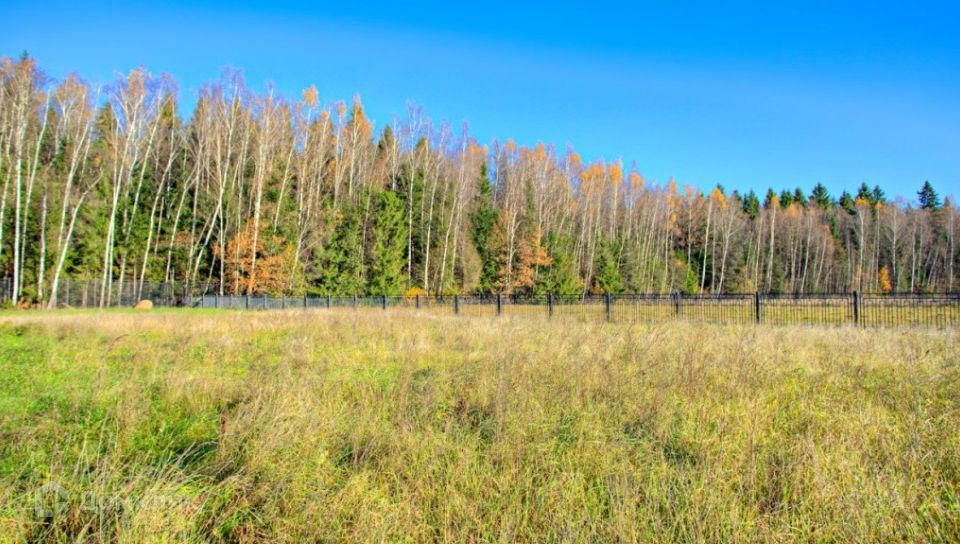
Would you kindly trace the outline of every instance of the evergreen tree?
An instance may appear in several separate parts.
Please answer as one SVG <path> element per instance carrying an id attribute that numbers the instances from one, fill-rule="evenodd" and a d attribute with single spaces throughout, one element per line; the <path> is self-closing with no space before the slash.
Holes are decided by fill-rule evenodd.
<path id="1" fill-rule="evenodd" d="M 929 210 L 933 211 L 938 210 L 941 206 L 940 198 L 929 181 L 925 181 L 922 187 L 918 193 L 918 199 L 921 209 Z"/>
<path id="2" fill-rule="evenodd" d="M 886 197 L 885 192 L 878 186 L 880 185 L 875 185 L 872 190 L 871 193 L 874 204 L 881 203 L 886 203 Z"/>
<path id="3" fill-rule="evenodd" d="M 769 209 L 773 207 L 779 200 L 776 194 L 771 187 L 767 192 L 764 203 L 763 205 L 765 209 Z"/>
<path id="4" fill-rule="evenodd" d="M 583 282 L 578 276 L 573 255 L 573 249 L 569 239 L 554 234 L 547 237 L 546 241 L 547 251 L 552 262 L 540 275 L 539 280 L 535 288 L 535 294 L 542 295 L 550 293 L 562 296 L 576 296 L 583 292 Z"/>
<path id="5" fill-rule="evenodd" d="M 742 204 L 744 213 L 746 213 L 751 220 L 754 220 L 759 215 L 760 203 L 756 193 L 751 189 L 743 200 Z"/>
<path id="6" fill-rule="evenodd" d="M 489 179 L 486 162 L 482 162 L 481 166 L 475 208 L 472 219 L 471 232 L 473 241 L 481 260 L 481 268 L 479 281 L 477 289 L 482 293 L 492 293 L 498 270 L 497 262 L 491 250 L 491 235 L 497 220 L 498 214 L 492 203 L 492 186 Z"/>
<path id="7" fill-rule="evenodd" d="M 383 130 L 381 136 L 377 144 L 377 159 L 383 159 L 396 144 L 393 130 L 390 125 L 386 125 Z"/>
<path id="8" fill-rule="evenodd" d="M 798 187 L 795 190 L 792 196 L 792 201 L 802 207 L 807 208 L 808 200 L 804 193 L 802 189 Z"/>
<path id="9" fill-rule="evenodd" d="M 839 206 L 849 214 L 852 215 L 856 215 L 856 206 L 855 202 L 853 198 L 847 191 L 843 191 L 839 199 Z"/>
<path id="10" fill-rule="evenodd" d="M 331 238 L 326 245 L 322 260 L 319 281 L 320 291 L 325 294 L 342 295 L 363 294 L 365 285 L 362 278 L 363 266 L 363 259 L 359 251 L 361 234 L 361 225 L 359 219 L 359 213 L 354 209 L 344 209 Z"/>
<path id="11" fill-rule="evenodd" d="M 830 209 L 834 204 L 834 203 L 827 190 L 823 184 L 818 182 L 812 190 L 810 198 L 817 206 L 824 210 Z"/>
<path id="12" fill-rule="evenodd" d="M 596 261 L 596 271 L 594 279 L 594 291 L 601 294 L 617 294 L 623 292 L 623 287 L 621 277 L 617 263 L 616 254 L 614 244 L 608 241 L 604 241 L 599 244 Z"/>
<path id="13" fill-rule="evenodd" d="M 785 209 L 789 207 L 793 202 L 793 193 L 785 189 L 781 191 L 779 198 L 780 206 Z"/>
<path id="14" fill-rule="evenodd" d="M 405 210 L 402 200 L 392 190 L 380 191 L 376 196 L 374 219 L 372 253 L 370 261 L 370 273 L 369 292 L 373 295 L 401 295 L 406 287 L 404 272 L 407 244 L 407 225 L 404 214 Z"/>

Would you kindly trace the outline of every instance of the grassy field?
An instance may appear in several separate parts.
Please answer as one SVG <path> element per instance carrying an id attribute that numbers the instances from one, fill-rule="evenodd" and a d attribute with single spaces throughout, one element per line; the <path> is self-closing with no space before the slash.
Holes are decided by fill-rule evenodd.
<path id="1" fill-rule="evenodd" d="M 200 311 L 5 313 L 0 322 L 0 542 L 320 542 L 335 541 L 578 542 L 939 542 L 960 540 L 960 334 L 956 331 L 712 325 L 680 322 L 634 325 L 459 316 L 399 309 L 389 312 L 366 310 L 260 312 Z"/>

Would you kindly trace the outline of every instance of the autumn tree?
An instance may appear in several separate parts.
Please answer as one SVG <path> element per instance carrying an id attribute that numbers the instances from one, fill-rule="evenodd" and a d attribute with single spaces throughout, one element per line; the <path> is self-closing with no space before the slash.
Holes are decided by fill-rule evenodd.
<path id="1" fill-rule="evenodd" d="M 859 183 L 834 200 L 824 186 L 766 188 L 763 200 L 752 190 L 730 192 L 644 178 L 637 165 L 618 160 L 585 162 L 572 147 L 560 153 L 547 142 L 526 146 L 510 140 L 485 146 L 473 140 L 465 124 L 456 135 L 448 124 L 432 122 L 419 107 L 411 106 L 407 117 L 376 128 L 359 99 L 323 102 L 313 85 L 295 97 L 247 88 L 239 72 L 231 69 L 200 89 L 195 103 L 180 105 L 174 80 L 138 67 L 97 93 L 75 75 L 58 82 L 45 76 L 33 59 L 0 59 L 0 271 L 17 302 L 57 306 L 76 298 L 78 281 L 86 301 L 106 306 L 146 294 L 152 282 L 174 282 L 194 292 L 375 294 L 400 292 L 413 286 L 424 292 L 496 292 L 580 294 L 591 292 L 719 293 L 734 291 L 835 292 L 859 289 L 922 292 L 957 290 L 960 249 L 956 242 L 960 221 L 952 199 L 925 183 L 914 200 L 888 196 L 879 186 Z"/>
<path id="2" fill-rule="evenodd" d="M 237 235 L 226 244 L 226 252 L 222 257 L 226 263 L 228 291 L 232 294 L 262 294 L 279 295 L 287 292 L 296 273 L 292 247 L 279 237 L 267 235 L 265 226 L 261 225 L 259 235 L 255 235 L 256 223 L 251 218 Z M 258 264 L 254 266 L 254 254 Z"/>

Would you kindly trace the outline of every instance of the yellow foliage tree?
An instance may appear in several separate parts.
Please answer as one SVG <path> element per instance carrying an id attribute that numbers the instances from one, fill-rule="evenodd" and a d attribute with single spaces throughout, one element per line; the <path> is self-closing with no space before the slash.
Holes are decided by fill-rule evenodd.
<path id="1" fill-rule="evenodd" d="M 887 266 L 880 267 L 878 274 L 878 284 L 881 291 L 883 294 L 891 293 L 893 289 L 892 282 L 890 276 L 889 270 Z"/>

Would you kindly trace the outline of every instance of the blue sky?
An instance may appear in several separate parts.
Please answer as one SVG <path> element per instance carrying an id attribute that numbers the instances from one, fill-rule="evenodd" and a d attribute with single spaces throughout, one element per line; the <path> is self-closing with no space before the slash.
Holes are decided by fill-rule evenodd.
<path id="1" fill-rule="evenodd" d="M 0 8 L 10 22 L 0 36 L 0 55 L 14 56 L 27 49 L 54 79 L 75 71 L 93 84 L 108 84 L 117 73 L 142 65 L 155 73 L 170 73 L 180 84 L 183 103 L 191 105 L 200 87 L 228 65 L 242 70 L 249 85 L 260 90 L 269 82 L 289 97 L 316 83 L 323 101 L 349 99 L 358 92 L 379 127 L 405 114 L 408 101 L 421 105 L 433 120 L 467 124 L 480 141 L 513 138 L 521 144 L 554 143 L 562 152 L 569 143 L 586 159 L 621 159 L 649 178 L 708 188 L 719 182 L 729 189 L 810 187 L 819 180 L 834 192 L 866 182 L 912 199 L 923 180 L 929 179 L 942 194 L 960 195 L 960 5 L 949 2 L 838 2 L 768 3 L 672 2 L 612 4 L 408 2 L 262 3 L 213 1 L 197 4 L 15 2 Z"/>

